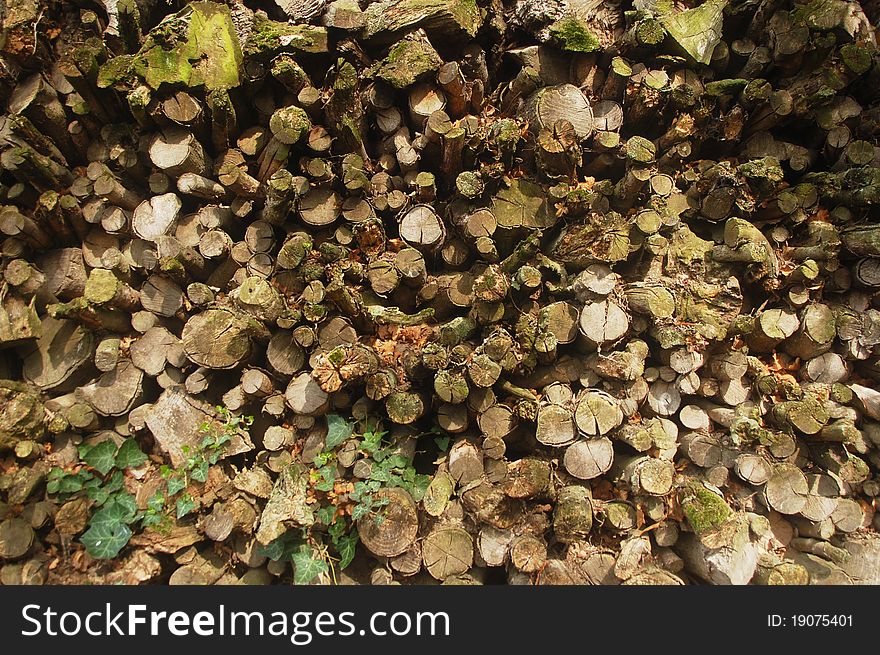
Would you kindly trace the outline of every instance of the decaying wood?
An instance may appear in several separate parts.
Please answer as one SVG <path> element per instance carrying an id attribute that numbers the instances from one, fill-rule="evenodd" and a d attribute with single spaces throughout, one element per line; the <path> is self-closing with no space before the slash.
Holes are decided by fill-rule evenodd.
<path id="1" fill-rule="evenodd" d="M 336 559 L 328 532 L 357 524 L 356 563 L 335 574 L 373 583 L 475 583 L 499 574 L 512 584 L 809 584 L 876 581 L 879 443 L 880 231 L 871 219 L 880 200 L 877 41 L 866 9 L 854 3 L 637 3 L 632 8 L 585 0 L 473 4 L 464 0 L 278 1 L 267 6 L 245 3 L 191 3 L 170 17 L 154 3 L 109 3 L 105 13 L 45 8 L 26 36 L 3 41 L 0 204 L 0 348 L 3 354 L 0 445 L 15 474 L 0 496 L 15 512 L 2 525 L 6 577 L 24 581 L 27 564 L 54 580 L 72 572 L 97 582 L 65 559 L 87 524 L 88 506 L 34 495 L 47 463 L 74 471 L 78 444 L 132 438 L 150 459 L 125 479 L 143 511 L 161 483 L 160 464 L 181 467 L 201 444 L 203 424 L 221 425 L 216 406 L 255 418 L 251 431 L 237 430 L 205 482 L 188 481 L 197 508 L 160 536 L 136 535 L 118 576 L 155 580 L 164 567 L 147 550 L 173 556 L 172 583 L 288 580 L 287 559 L 265 564 L 258 548 L 295 529 Z M 372 509 L 351 521 L 361 484 L 379 485 Z M 355 423 L 352 434 L 333 446 L 331 413 Z M 65 547 L 56 573 L 44 564 L 59 542 Z M 363 441 L 367 429 L 382 435 L 380 451 Z M 382 467 L 410 461 L 405 475 Z"/>

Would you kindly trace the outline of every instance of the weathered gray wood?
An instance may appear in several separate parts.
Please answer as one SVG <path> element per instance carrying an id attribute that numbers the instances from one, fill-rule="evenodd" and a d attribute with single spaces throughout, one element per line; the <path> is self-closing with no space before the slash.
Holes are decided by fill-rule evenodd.
<path id="1" fill-rule="evenodd" d="M 226 309 L 211 309 L 192 317 L 184 326 L 181 338 L 187 357 L 199 366 L 222 369 L 233 368 L 245 360 L 252 352 L 252 338 L 266 339 L 265 329 L 256 320 Z"/>
<path id="2" fill-rule="evenodd" d="M 136 236 L 148 241 L 155 241 L 161 236 L 168 234 L 173 230 L 180 215 L 181 201 L 175 193 L 168 193 L 156 196 L 139 204 L 135 209 L 132 215 L 132 229 Z"/>
<path id="3" fill-rule="evenodd" d="M 212 407 L 206 403 L 194 399 L 181 390 L 169 389 L 162 393 L 156 403 L 152 404 L 146 415 L 145 422 L 160 447 L 169 457 L 173 466 L 179 466 L 187 459 L 183 447 L 187 446 L 189 450 L 196 449 L 202 438 L 199 428 L 205 422 L 213 422 L 217 420 Z M 246 432 L 240 431 L 233 435 L 231 440 L 223 450 L 221 457 L 227 457 L 247 452 L 254 448 Z"/>
<path id="4" fill-rule="evenodd" d="M 132 409 L 143 397 L 143 381 L 144 373 L 129 360 L 121 360 L 113 370 L 105 373 L 93 383 L 80 387 L 80 392 L 85 400 L 99 414 L 103 416 L 122 416 Z"/>
<path id="5" fill-rule="evenodd" d="M 613 462 L 614 454 L 612 443 L 608 438 L 603 437 L 596 439 L 576 442 L 566 449 L 563 459 L 563 465 L 570 474 L 577 478 L 587 480 L 596 478 L 609 470 Z"/>
<path id="6" fill-rule="evenodd" d="M 210 166 L 210 161 L 206 156 L 201 144 L 192 133 L 182 127 L 172 127 L 157 135 L 149 145 L 149 155 L 152 162 L 155 166 L 172 176 L 178 176 L 184 173 L 193 173 L 201 175 L 207 172 Z"/>
<path id="7" fill-rule="evenodd" d="M 426 568 L 433 577 L 440 581 L 465 572 L 472 566 L 474 549 L 472 537 L 461 527 L 450 526 L 437 528 L 427 536 L 422 544 L 423 560 Z"/>
<path id="8" fill-rule="evenodd" d="M 44 318 L 42 322 L 41 333 L 33 351 L 24 358 L 22 372 L 23 378 L 44 390 L 60 390 L 76 382 L 77 375 L 85 372 L 92 358 L 95 343 L 93 333 L 71 321 Z"/>
<path id="9" fill-rule="evenodd" d="M 328 396 L 309 373 L 301 373 L 290 382 L 285 393 L 286 400 L 291 409 L 296 413 L 310 415 L 320 415 L 327 406 L 328 402 Z"/>

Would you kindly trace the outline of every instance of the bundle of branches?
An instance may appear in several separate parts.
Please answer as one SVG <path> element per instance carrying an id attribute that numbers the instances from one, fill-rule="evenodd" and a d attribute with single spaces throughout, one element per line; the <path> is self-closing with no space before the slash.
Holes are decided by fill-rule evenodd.
<path id="1" fill-rule="evenodd" d="M 152 0 L 75 4 L 14 0 L 2 16 L 0 82 L 0 378 L 0 551 L 2 582 L 238 583 L 355 581 L 360 583 L 807 584 L 880 582 L 880 547 L 874 509 L 880 490 L 880 310 L 880 148 L 880 64 L 871 9 L 846 0 L 599 3 L 587 0 L 198 1 L 169 10 Z"/>

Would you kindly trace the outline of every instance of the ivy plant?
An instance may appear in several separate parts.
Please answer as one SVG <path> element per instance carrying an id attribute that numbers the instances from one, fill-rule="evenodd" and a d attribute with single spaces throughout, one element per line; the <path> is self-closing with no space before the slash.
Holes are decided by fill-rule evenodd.
<path id="1" fill-rule="evenodd" d="M 359 537 L 355 523 L 362 517 L 370 516 L 378 523 L 384 520 L 383 507 L 389 503 L 379 492 L 384 489 L 398 487 L 405 489 L 417 502 L 422 499 L 431 480 L 430 476 L 417 473 L 410 459 L 402 455 L 386 440 L 387 434 L 378 422 L 355 422 L 337 414 L 328 414 L 327 419 L 327 433 L 324 450 L 313 458 L 308 480 L 310 494 L 320 506 L 315 512 L 316 525 L 300 530 L 290 530 L 267 546 L 263 553 L 272 560 L 289 560 L 293 567 L 295 584 L 308 584 L 320 575 L 329 573 L 335 577 L 335 571 L 345 569 L 354 558 Z M 338 463 L 339 451 L 353 441 L 356 448 L 356 458 L 366 460 L 370 476 L 354 483 L 340 477 Z"/>
<path id="2" fill-rule="evenodd" d="M 220 417 L 221 421 L 205 421 L 198 427 L 202 438 L 195 448 L 185 445 L 181 448 L 186 459 L 180 468 L 175 469 L 167 465 L 160 466 L 160 474 L 166 482 L 165 492 L 160 491 L 148 502 L 148 511 L 151 515 L 147 523 L 161 522 L 165 509 L 174 500 L 173 513 L 179 520 L 194 511 L 198 505 L 189 493 L 184 492 L 193 480 L 202 483 L 207 480 L 210 467 L 216 464 L 222 456 L 226 447 L 239 431 L 249 429 L 253 422 L 253 416 L 238 416 L 219 404 L 215 408 Z"/>
<path id="3" fill-rule="evenodd" d="M 165 486 L 148 499 L 144 510 L 138 510 L 134 495 L 124 489 L 124 470 L 144 465 L 148 458 L 133 438 L 125 439 L 118 447 L 114 441 L 108 439 L 95 444 L 83 444 L 78 447 L 79 463 L 68 471 L 56 466 L 47 475 L 47 493 L 62 500 L 85 496 L 94 503 L 87 529 L 80 538 L 89 554 L 97 559 L 113 559 L 132 537 L 134 528 L 154 528 L 168 521 L 170 512 L 179 519 L 193 512 L 197 506 L 195 499 L 185 491 L 192 481 L 203 482 L 207 480 L 209 468 L 218 462 L 226 446 L 237 432 L 249 428 L 254 417 L 235 415 L 221 405 L 217 408 L 221 421 L 204 422 L 199 429 L 202 438 L 194 448 L 184 447 L 185 463 L 177 470 L 163 464 L 159 472 L 165 480 Z"/>
<path id="4" fill-rule="evenodd" d="M 124 469 L 139 467 L 147 461 L 147 456 L 142 452 L 134 439 L 128 438 L 117 447 L 115 442 L 108 439 L 95 444 L 83 444 L 78 447 L 80 462 L 71 472 L 55 466 L 49 473 L 47 479 L 47 492 L 62 499 L 67 499 L 84 495 L 92 501 L 95 508 L 90 517 L 89 526 L 80 539 L 89 554 L 96 558 L 107 559 L 114 558 L 128 542 L 132 535 L 132 525 L 140 520 L 141 514 L 137 509 L 134 495 L 124 489 Z"/>

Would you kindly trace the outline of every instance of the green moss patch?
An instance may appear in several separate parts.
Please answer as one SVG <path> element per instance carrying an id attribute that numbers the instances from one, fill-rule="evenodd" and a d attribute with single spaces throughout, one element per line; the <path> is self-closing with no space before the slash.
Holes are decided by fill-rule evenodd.
<path id="1" fill-rule="evenodd" d="M 239 72 L 242 61 L 241 48 L 228 6 L 213 2 L 196 2 L 188 5 L 178 13 L 165 19 L 147 35 L 141 48 L 136 55 L 115 57 L 103 65 L 99 72 L 99 86 L 125 86 L 133 83 L 135 76 L 141 78 L 153 89 L 159 89 L 162 85 L 203 86 L 210 90 L 234 88 L 240 83 Z"/>
<path id="2" fill-rule="evenodd" d="M 274 54 L 282 50 L 289 50 L 317 54 L 328 52 L 327 35 L 327 28 L 308 25 L 294 25 L 268 19 L 255 14 L 252 30 L 245 46 L 244 55 L 249 56 L 257 56 Z"/>
<path id="3" fill-rule="evenodd" d="M 602 48 L 599 41 L 580 20 L 574 17 L 566 17 L 559 20 L 550 27 L 550 33 L 562 49 L 575 52 L 593 52 Z"/>
<path id="4" fill-rule="evenodd" d="M 431 45 L 425 41 L 405 40 L 392 47 L 387 56 L 380 64 L 375 76 L 387 82 L 396 88 L 403 89 L 411 85 L 428 74 L 436 72 L 443 63 L 441 58 Z"/>
<path id="5" fill-rule="evenodd" d="M 730 517 L 732 511 L 728 504 L 722 498 L 699 483 L 688 484 L 681 494 L 681 505 L 688 522 L 694 531 L 699 535 L 718 527 Z"/>

